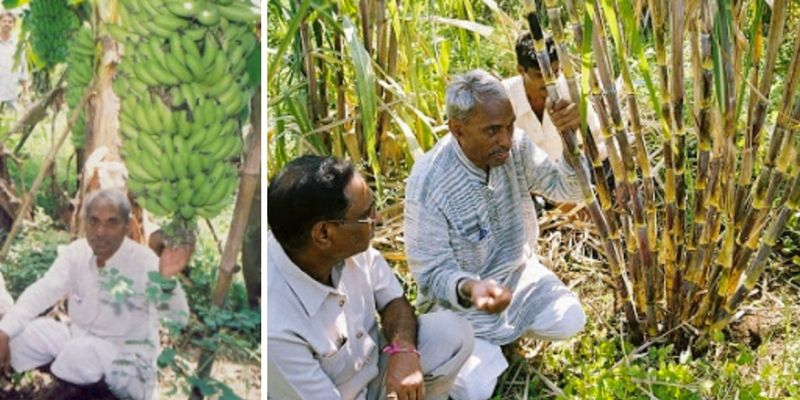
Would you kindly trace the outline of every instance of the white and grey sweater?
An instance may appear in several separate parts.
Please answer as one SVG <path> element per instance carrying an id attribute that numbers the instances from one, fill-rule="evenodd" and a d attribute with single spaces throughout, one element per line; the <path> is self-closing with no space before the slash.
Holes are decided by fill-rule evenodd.
<path id="1" fill-rule="evenodd" d="M 522 271 L 530 257 L 534 257 L 539 231 L 535 208 L 530 191 L 560 202 L 580 202 L 582 198 L 574 170 L 562 159 L 555 163 L 521 131 L 517 130 L 514 135 L 510 157 L 502 166 L 491 168 L 488 174 L 474 165 L 464 154 L 455 138 L 449 133 L 414 165 L 406 186 L 405 209 L 405 243 L 409 266 L 419 286 L 418 305 L 424 310 L 433 305 L 453 310 L 472 323 L 477 337 L 499 344 L 509 343 L 523 334 L 543 305 L 550 300 L 547 287 L 532 288 L 525 293 L 518 293 L 515 289 Z M 514 293 L 511 304 L 502 314 L 492 314 L 462 307 L 458 304 L 456 290 L 457 281 L 464 277 L 475 279 L 493 279 L 508 286 Z"/>

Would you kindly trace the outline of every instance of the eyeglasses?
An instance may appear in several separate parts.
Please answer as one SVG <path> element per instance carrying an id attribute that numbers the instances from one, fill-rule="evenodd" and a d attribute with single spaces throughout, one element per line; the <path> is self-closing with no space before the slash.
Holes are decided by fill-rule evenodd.
<path id="1" fill-rule="evenodd" d="M 322 222 L 327 222 L 341 224 L 368 224 L 373 226 L 378 222 L 376 209 L 374 202 L 369 209 L 367 213 L 368 217 L 354 220 L 345 219 L 327 220 Z"/>
<path id="2" fill-rule="evenodd" d="M 371 217 L 367 217 L 367 218 L 355 220 L 347 220 L 343 219 L 333 220 L 327 220 L 323 222 L 326 222 L 341 224 L 364 224 L 375 225 L 377 221 L 377 218 Z"/>

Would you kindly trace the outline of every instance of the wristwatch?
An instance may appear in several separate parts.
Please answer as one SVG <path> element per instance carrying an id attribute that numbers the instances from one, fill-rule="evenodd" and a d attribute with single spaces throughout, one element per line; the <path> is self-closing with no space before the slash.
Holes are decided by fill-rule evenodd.
<path id="1" fill-rule="evenodd" d="M 468 296 L 464 290 L 464 287 L 468 280 L 468 278 L 461 278 L 457 283 L 456 289 L 458 302 L 462 307 L 467 308 L 471 307 L 472 305 L 471 299 L 469 295 Z"/>

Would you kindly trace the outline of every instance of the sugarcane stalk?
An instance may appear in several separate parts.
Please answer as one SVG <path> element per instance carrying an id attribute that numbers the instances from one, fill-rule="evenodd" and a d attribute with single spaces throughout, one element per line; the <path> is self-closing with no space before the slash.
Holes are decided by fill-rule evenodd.
<path id="1" fill-rule="evenodd" d="M 545 4 L 553 33 L 553 39 L 556 44 L 556 49 L 562 72 L 568 85 L 571 100 L 577 102 L 580 98 L 580 89 L 578 85 L 578 81 L 569 52 L 567 51 L 565 34 L 561 22 L 561 9 L 559 3 L 555 0 L 546 0 Z M 611 194 L 608 184 L 604 178 L 603 164 L 592 132 L 580 130 L 584 146 L 584 152 L 591 164 L 594 177 L 597 197 L 604 212 L 612 238 L 619 238 L 615 219 L 611 217 Z M 577 40 L 582 39 L 582 27 L 577 23 L 578 32 L 575 32 L 576 27 L 573 22 L 573 30 L 576 35 L 575 39 L 578 46 L 583 44 Z M 572 8 L 568 8 L 572 21 L 577 21 L 577 12 L 572 3 Z"/>
<path id="2" fill-rule="evenodd" d="M 759 145 L 760 134 L 766 117 L 766 109 L 769 101 L 770 87 L 773 82 L 773 75 L 779 47 L 782 39 L 786 16 L 785 0 L 775 0 L 773 4 L 770 22 L 767 50 L 763 76 L 751 90 L 750 99 L 751 104 L 748 110 L 748 123 L 745 138 L 745 146 L 742 156 L 742 162 L 739 169 L 739 179 L 737 183 L 736 205 L 737 209 L 737 217 L 747 212 L 747 207 L 750 203 L 745 201 L 754 170 L 754 161 Z M 760 24 L 758 24 L 756 38 L 754 42 L 755 53 L 754 60 L 760 60 Z M 757 68 L 753 75 L 753 80 L 757 81 Z M 757 86 L 758 93 L 753 92 Z M 736 219 L 743 222 L 742 218 Z"/>
<path id="3" fill-rule="evenodd" d="M 655 266 L 648 237 L 648 230 L 644 215 L 644 209 L 638 186 L 638 178 L 628 136 L 622 116 L 620 104 L 613 79 L 605 42 L 599 38 L 606 36 L 599 1 L 594 1 L 595 17 L 595 52 L 598 68 L 598 77 L 602 84 L 604 100 L 609 109 L 614 131 L 615 142 L 609 134 L 604 135 L 610 160 L 615 172 L 615 179 L 621 183 L 621 199 L 627 206 L 628 202 L 633 212 L 633 225 L 629 230 L 635 233 L 628 244 L 629 253 L 634 253 L 638 248 L 638 257 L 629 256 L 628 260 L 634 276 L 644 275 L 645 287 L 645 305 L 648 334 L 654 337 L 657 333 L 656 314 L 655 304 L 657 289 L 655 273 Z M 594 103 L 601 121 L 609 119 L 602 102 L 598 98 Z M 625 54 L 619 41 L 617 47 L 618 54 Z M 626 63 L 620 63 L 624 73 L 628 72 Z M 627 225 L 628 212 L 623 218 Z M 638 273 L 644 267 L 644 274 Z"/>
<path id="4" fill-rule="evenodd" d="M 638 323 L 632 304 L 628 301 L 627 288 L 622 271 L 620 267 L 622 256 L 619 241 L 610 239 L 608 225 L 605 216 L 599 205 L 591 188 L 587 174 L 581 163 L 577 137 L 572 129 L 561 134 L 565 150 L 563 154 L 566 161 L 572 166 L 576 173 L 576 178 L 582 193 L 583 197 L 593 221 L 597 227 L 603 241 L 608 262 L 613 274 L 617 280 L 618 289 L 622 294 L 623 307 L 629 324 L 634 331 L 638 330 Z M 546 47 L 544 35 L 542 31 L 535 5 L 529 0 L 525 2 L 527 12 L 526 16 L 532 33 L 534 49 L 545 83 L 549 99 L 554 103 L 561 99 L 555 85 L 555 77 L 553 73 Z"/>
<path id="5" fill-rule="evenodd" d="M 626 62 L 620 63 L 623 85 L 623 92 L 628 104 L 629 119 L 635 140 L 636 159 L 642 174 L 643 184 L 643 200 L 646 214 L 645 233 L 641 232 L 641 224 L 637 229 L 638 243 L 646 243 L 648 248 L 648 255 L 642 259 L 643 268 L 652 269 L 659 273 L 655 255 L 657 254 L 656 241 L 657 236 L 655 190 L 655 177 L 650 166 L 649 156 L 646 149 L 639 111 L 639 107 L 636 98 L 630 71 Z M 626 38 L 638 34 L 635 23 L 631 25 L 632 32 L 627 33 L 621 18 L 615 18 L 618 22 L 618 28 L 621 33 L 619 38 Z M 633 57 L 630 46 L 624 46 L 624 41 L 617 40 L 617 54 L 625 54 L 629 59 Z M 638 284 L 640 288 L 644 285 L 640 270 L 633 286 Z M 634 213 L 638 212 L 639 197 L 635 196 L 633 205 Z M 615 14 L 622 15 L 619 11 L 619 5 L 615 3 Z M 644 298 L 643 289 L 637 289 L 638 293 L 642 294 L 642 299 Z M 644 300 L 642 300 L 642 309 L 644 309 Z M 657 277 L 656 282 L 662 282 Z"/>
<path id="6" fill-rule="evenodd" d="M 787 126 L 787 118 L 779 118 L 770 141 L 770 149 L 761 172 L 754 186 L 755 190 L 752 196 L 752 206 L 745 217 L 738 241 L 743 244 L 738 247 L 734 261 L 733 277 L 737 278 L 742 271 L 749 256 L 754 250 L 754 245 L 760 235 L 761 228 L 764 224 L 779 188 L 785 177 L 792 159 L 797 156 L 793 144 L 793 138 L 797 131 Z M 800 121 L 800 100 L 797 100 L 792 115 L 794 121 Z M 729 287 L 729 292 L 733 292 L 733 287 Z M 781 143 L 776 146 L 772 143 Z M 735 281 L 731 281 L 732 286 Z"/>
<path id="7" fill-rule="evenodd" d="M 725 326 L 733 315 L 736 309 L 754 287 L 765 268 L 767 260 L 780 235 L 784 230 L 789 217 L 793 213 L 800 211 L 800 175 L 798 171 L 800 164 L 796 162 L 792 185 L 786 203 L 781 207 L 762 240 L 757 253 L 750 262 L 738 282 L 736 290 L 714 316 L 713 323 L 709 326 L 710 331 L 718 330 Z"/>
<path id="8" fill-rule="evenodd" d="M 310 37 L 308 22 L 302 22 L 300 26 L 301 44 L 303 56 L 303 67 L 306 77 L 308 88 L 307 87 L 308 101 L 308 107 L 310 111 L 312 122 L 315 128 L 319 126 L 321 120 L 322 106 L 318 98 L 319 93 L 316 66 L 313 54 L 314 50 Z"/>
<path id="9" fill-rule="evenodd" d="M 665 297 L 670 310 L 674 310 L 676 306 L 676 300 L 679 284 L 675 283 L 681 281 L 682 264 L 684 260 L 684 232 L 686 208 L 685 197 L 685 133 L 683 118 L 684 96 L 683 52 L 684 12 L 684 0 L 673 0 L 671 4 L 672 8 L 670 13 L 671 35 L 671 80 L 670 85 L 672 120 L 673 146 L 674 151 L 672 167 L 675 181 L 674 208 L 677 210 L 671 228 L 675 249 L 675 257 L 667 262 L 665 270 L 666 280 Z"/>
<path id="10" fill-rule="evenodd" d="M 735 87 L 733 73 L 733 52 L 729 30 L 730 26 L 723 23 L 730 20 L 728 4 L 722 0 L 717 6 L 717 27 L 720 61 L 722 69 L 721 84 L 722 91 L 721 98 L 721 111 L 724 118 L 724 123 L 722 127 L 721 148 L 718 158 L 721 163 L 718 173 L 723 177 L 731 177 L 735 166 L 734 141 L 735 123 L 733 119 L 735 107 Z M 725 242 L 713 263 L 709 266 L 711 271 L 707 281 L 709 294 L 703 298 L 698 311 L 693 320 L 696 325 L 705 324 L 705 316 L 712 307 L 718 295 L 717 290 L 720 286 L 720 280 L 724 281 L 727 277 L 732 259 L 728 253 L 728 241 Z M 710 203 L 715 210 L 719 210 L 720 226 L 730 227 L 726 233 L 727 237 L 733 236 L 734 214 L 734 193 L 735 185 L 729 179 L 719 179 L 720 188 L 712 188 L 715 192 Z M 704 262 L 710 262 L 713 257 L 713 252 L 705 251 Z"/>

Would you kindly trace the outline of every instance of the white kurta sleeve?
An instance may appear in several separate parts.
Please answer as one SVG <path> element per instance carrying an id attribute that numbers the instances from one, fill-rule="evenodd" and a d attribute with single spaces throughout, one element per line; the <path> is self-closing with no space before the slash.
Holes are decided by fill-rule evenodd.
<path id="1" fill-rule="evenodd" d="M 546 153 L 532 142 L 528 136 L 519 131 L 515 134 L 520 136 L 520 152 L 525 175 L 529 190 L 557 202 L 582 202 L 582 196 L 576 173 L 563 158 L 556 162 L 549 159 Z M 585 165 L 581 157 L 581 162 Z"/>
<path id="2" fill-rule="evenodd" d="M 27 323 L 36 317 L 68 294 L 70 285 L 70 260 L 69 247 L 59 254 L 51 267 L 44 276 L 27 288 L 20 296 L 15 304 L 0 322 L 0 329 L 12 338 L 21 332 Z"/>
<path id="3" fill-rule="evenodd" d="M 450 239 L 447 221 L 443 213 L 431 204 L 422 204 L 407 197 L 405 204 L 405 234 L 406 250 L 409 268 L 416 279 L 421 293 L 425 298 L 437 301 L 445 307 L 458 310 L 465 310 L 459 305 L 456 289 L 458 281 L 465 278 L 478 280 L 480 277 L 461 269 L 456 260 Z"/>

